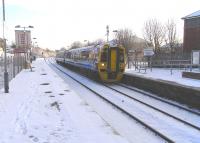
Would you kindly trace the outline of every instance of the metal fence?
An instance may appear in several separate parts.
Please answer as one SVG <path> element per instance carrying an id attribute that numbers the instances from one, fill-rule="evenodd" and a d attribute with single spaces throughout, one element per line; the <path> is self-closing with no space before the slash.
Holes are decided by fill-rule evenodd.
<path id="1" fill-rule="evenodd" d="M 23 55 L 19 54 L 12 56 L 8 56 L 7 59 L 7 70 L 9 77 L 9 81 L 13 79 L 24 67 L 25 63 L 25 57 Z M 4 57 L 0 57 L 0 88 L 1 90 L 4 86 Z"/>
<path id="2" fill-rule="evenodd" d="M 168 55 L 158 56 L 150 58 L 145 57 L 138 59 L 137 59 L 133 57 L 129 57 L 129 68 L 134 68 L 134 69 L 139 71 L 144 71 L 146 74 L 147 69 L 150 69 L 152 71 L 153 68 L 156 68 L 169 69 L 169 70 L 172 75 L 172 70 L 178 70 L 191 71 L 195 71 L 200 72 L 200 64 L 192 64 L 191 58 L 190 55 L 184 56 L 175 57 L 175 56 L 172 57 Z"/>

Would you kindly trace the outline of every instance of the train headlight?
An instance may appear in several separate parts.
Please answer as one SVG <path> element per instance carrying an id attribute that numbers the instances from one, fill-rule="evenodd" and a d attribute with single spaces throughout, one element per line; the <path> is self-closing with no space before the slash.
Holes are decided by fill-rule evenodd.
<path id="1" fill-rule="evenodd" d="M 100 65 L 103 67 L 106 65 L 103 63 Z"/>

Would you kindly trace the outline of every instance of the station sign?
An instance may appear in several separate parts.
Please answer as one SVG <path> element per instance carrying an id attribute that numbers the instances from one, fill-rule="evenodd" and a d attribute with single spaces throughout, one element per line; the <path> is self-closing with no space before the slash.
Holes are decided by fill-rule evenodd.
<path id="1" fill-rule="evenodd" d="M 200 50 L 193 50 L 192 53 L 192 64 L 200 64 Z"/>
<path id="2" fill-rule="evenodd" d="M 27 49 L 25 48 L 15 48 L 14 51 L 14 53 L 27 53 Z"/>
<path id="3" fill-rule="evenodd" d="M 144 56 L 153 56 L 154 54 L 153 48 L 148 48 L 144 49 Z"/>

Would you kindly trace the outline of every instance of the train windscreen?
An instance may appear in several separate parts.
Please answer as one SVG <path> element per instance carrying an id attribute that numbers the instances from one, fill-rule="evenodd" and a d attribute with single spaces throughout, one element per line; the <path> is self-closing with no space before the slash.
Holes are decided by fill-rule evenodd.
<path id="1" fill-rule="evenodd" d="M 101 62 L 106 62 L 107 60 L 107 54 L 108 56 L 107 51 L 107 49 L 104 49 L 101 54 Z"/>
<path id="2" fill-rule="evenodd" d="M 123 50 L 120 50 L 119 54 L 120 52 L 119 57 L 120 64 L 121 63 L 125 62 L 124 61 L 124 54 Z"/>

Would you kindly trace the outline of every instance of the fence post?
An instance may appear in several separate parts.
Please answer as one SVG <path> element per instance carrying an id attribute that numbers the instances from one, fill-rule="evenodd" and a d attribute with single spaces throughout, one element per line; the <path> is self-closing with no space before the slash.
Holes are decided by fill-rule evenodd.
<path id="1" fill-rule="evenodd" d="M 11 60 L 12 56 L 10 56 L 9 58 L 8 56 L 8 61 L 9 67 L 8 65 L 9 70 L 8 68 L 9 72 L 10 77 L 9 75 L 9 82 L 12 78 L 12 74 L 11 70 L 12 72 L 11 65 L 12 61 Z"/>
<path id="2" fill-rule="evenodd" d="M 22 67 L 24 68 L 22 69 L 26 68 L 26 55 L 22 57 L 23 61 Z"/>
<path id="3" fill-rule="evenodd" d="M 135 70 L 139 69 L 138 68 L 138 60 L 135 60 Z"/>
<path id="4" fill-rule="evenodd" d="M 10 58 L 10 70 L 11 80 L 13 77 L 13 71 L 12 73 L 13 69 L 13 65 L 12 67 L 13 62 L 12 58 L 14 57 L 12 55 Z"/>
<path id="5" fill-rule="evenodd" d="M 11 70 L 11 65 L 10 67 L 11 61 L 11 57 L 8 57 L 8 71 L 9 77 L 8 81 L 10 81 L 12 79 Z"/>
<path id="6" fill-rule="evenodd" d="M 15 54 L 13 57 L 13 78 L 15 78 Z"/>
<path id="7" fill-rule="evenodd" d="M 152 57 L 150 57 L 150 70 L 152 73 Z"/>
<path id="8" fill-rule="evenodd" d="M 170 70 L 171 76 L 172 74 L 172 61 L 170 61 L 170 68 L 171 66 Z"/>
<path id="9" fill-rule="evenodd" d="M 191 61 L 190 68 L 190 73 L 192 70 L 192 63 Z"/>
<path id="10" fill-rule="evenodd" d="M 21 72 L 23 68 L 23 63 L 21 55 L 20 57 L 21 67 L 20 72 Z"/>
<path id="11" fill-rule="evenodd" d="M 19 73 L 20 69 L 20 65 L 19 54 L 17 56 L 17 67 L 18 71 L 17 69 L 17 75 Z"/>

